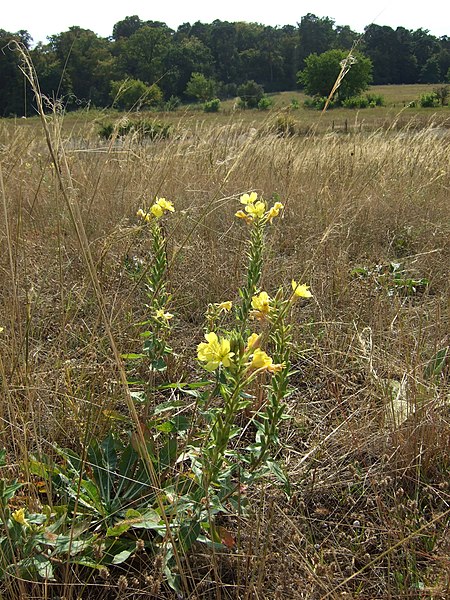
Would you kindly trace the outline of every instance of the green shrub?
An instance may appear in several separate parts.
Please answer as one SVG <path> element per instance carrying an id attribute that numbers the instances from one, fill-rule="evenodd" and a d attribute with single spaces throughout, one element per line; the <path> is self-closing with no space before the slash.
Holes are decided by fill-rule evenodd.
<path id="1" fill-rule="evenodd" d="M 422 108 L 430 108 L 439 106 L 439 99 L 438 95 L 434 92 L 429 92 L 431 93 L 426 93 L 420 96 L 419 103 Z"/>
<path id="2" fill-rule="evenodd" d="M 297 98 L 293 98 L 291 99 L 291 103 L 290 105 L 291 109 L 297 110 L 300 108 L 300 104 Z"/>
<path id="3" fill-rule="evenodd" d="M 369 101 L 367 97 L 363 96 L 357 96 L 359 97 L 354 97 L 348 98 L 342 101 L 342 105 L 344 108 L 357 109 L 361 109 L 369 107 Z"/>
<path id="4" fill-rule="evenodd" d="M 177 110 L 181 103 L 181 101 L 179 97 L 172 95 L 164 104 L 164 110 L 168 112 L 173 112 Z"/>
<path id="5" fill-rule="evenodd" d="M 243 108 L 254 108 L 258 107 L 258 104 L 264 95 L 264 91 L 263 87 L 252 80 L 250 80 L 245 83 L 239 86 L 237 92 L 240 99 L 239 106 Z"/>
<path id="6" fill-rule="evenodd" d="M 323 110 L 327 101 L 327 96 L 319 97 L 321 96 L 317 96 L 312 98 L 307 98 L 304 102 L 305 109 L 306 108 L 318 110 Z M 331 100 L 328 105 L 328 108 L 332 108 L 336 106 L 335 101 Z"/>
<path id="7" fill-rule="evenodd" d="M 139 139 L 144 139 L 142 138 L 153 140 L 168 137 L 170 132 L 170 124 L 157 121 L 152 121 L 147 119 L 131 120 L 122 119 L 115 123 L 108 122 L 100 126 L 99 135 L 102 139 L 111 139 L 115 135 L 118 137 L 122 137 L 131 134 L 136 134 Z"/>
<path id="8" fill-rule="evenodd" d="M 186 88 L 185 93 L 188 96 L 196 98 L 205 102 L 211 100 L 217 94 L 217 82 L 210 78 L 205 77 L 202 73 L 193 72 Z"/>
<path id="9" fill-rule="evenodd" d="M 384 97 L 380 94 L 370 93 L 366 93 L 366 98 L 368 99 L 369 105 L 370 106 L 385 106 L 385 101 Z"/>
<path id="10" fill-rule="evenodd" d="M 203 108 L 204 112 L 213 113 L 218 112 L 220 108 L 220 100 L 217 98 L 205 102 Z"/>
<path id="11" fill-rule="evenodd" d="M 272 99 L 266 96 L 264 96 L 259 100 L 258 105 L 258 109 L 261 110 L 268 110 L 273 104 L 273 103 Z"/>

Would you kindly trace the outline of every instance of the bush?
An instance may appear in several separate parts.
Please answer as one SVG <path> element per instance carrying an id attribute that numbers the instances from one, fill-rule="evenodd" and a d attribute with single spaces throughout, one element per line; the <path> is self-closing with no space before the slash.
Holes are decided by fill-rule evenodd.
<path id="1" fill-rule="evenodd" d="M 363 96 L 356 96 L 358 97 L 353 97 L 346 99 L 342 101 L 342 106 L 345 108 L 356 109 L 360 109 L 367 108 L 369 105 L 369 101 L 367 97 Z"/>
<path id="2" fill-rule="evenodd" d="M 422 108 L 431 108 L 439 106 L 439 99 L 438 95 L 434 92 L 429 92 L 431 93 L 426 93 L 420 96 L 419 103 Z"/>
<path id="3" fill-rule="evenodd" d="M 250 80 L 245 83 L 239 86 L 237 92 L 240 99 L 239 104 L 240 108 L 256 108 L 264 95 L 264 91 L 263 87 L 252 80 Z"/>
<path id="4" fill-rule="evenodd" d="M 298 110 L 300 108 L 300 104 L 297 98 L 292 98 L 291 101 L 290 107 L 294 110 Z"/>
<path id="5" fill-rule="evenodd" d="M 269 97 L 265 96 L 264 96 L 259 100 L 258 105 L 258 109 L 261 110 L 267 110 L 272 106 L 273 102 Z"/>
<path id="6" fill-rule="evenodd" d="M 168 112 L 173 112 L 177 110 L 181 103 L 181 101 L 179 97 L 172 95 L 164 104 L 164 110 Z"/>
<path id="7" fill-rule="evenodd" d="M 214 98 L 217 92 L 217 82 L 214 80 L 206 77 L 201 73 L 193 72 L 185 90 L 186 95 L 193 97 L 206 102 Z"/>
<path id="8" fill-rule="evenodd" d="M 434 88 L 433 93 L 436 95 L 440 105 L 444 106 L 448 104 L 448 98 L 450 94 L 450 88 L 448 85 L 444 85 L 436 88 Z"/>
<path id="9" fill-rule="evenodd" d="M 209 101 L 205 102 L 203 108 L 204 112 L 213 113 L 215 113 L 219 111 L 220 107 L 220 99 L 216 98 Z"/>
<path id="10" fill-rule="evenodd" d="M 288 111 L 278 114 L 272 125 L 272 129 L 276 132 L 275 133 L 281 137 L 286 137 L 295 135 L 296 131 L 296 122 L 294 118 L 290 115 Z"/>
<path id="11" fill-rule="evenodd" d="M 118 108 L 124 110 L 134 110 L 138 111 L 143 108 L 147 108 L 159 104 L 163 98 L 163 94 L 160 88 L 155 84 L 148 86 L 140 80 L 132 79 L 125 79 L 127 80 L 111 81 L 111 93 L 110 95 L 114 105 Z"/>
<path id="12" fill-rule="evenodd" d="M 103 139 L 111 139 L 115 135 L 118 137 L 122 137 L 131 134 L 136 134 L 138 138 L 142 139 L 144 138 L 152 140 L 163 138 L 164 139 L 168 137 L 170 132 L 170 124 L 145 119 L 133 120 L 124 120 L 124 119 L 114 123 L 109 122 L 102 125 L 99 131 L 99 136 Z"/>
<path id="13" fill-rule="evenodd" d="M 384 97 L 380 94 L 371 93 L 367 93 L 366 96 L 369 102 L 370 107 L 371 106 L 385 106 L 385 101 Z"/>
<path id="14" fill-rule="evenodd" d="M 305 109 L 306 108 L 318 110 L 323 110 L 325 106 L 327 100 L 327 96 L 318 96 L 311 98 L 307 98 L 304 102 Z M 336 106 L 336 102 L 332 100 L 328 103 L 328 109 L 332 108 Z"/>

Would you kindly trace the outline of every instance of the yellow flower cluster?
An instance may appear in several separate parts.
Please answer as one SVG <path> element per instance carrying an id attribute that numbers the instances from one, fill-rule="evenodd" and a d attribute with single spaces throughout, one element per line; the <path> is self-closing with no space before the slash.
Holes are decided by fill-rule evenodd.
<path id="1" fill-rule="evenodd" d="M 245 209 L 244 210 L 240 210 L 234 215 L 245 220 L 249 225 L 256 219 L 261 219 L 265 218 L 270 224 L 273 219 L 278 216 L 280 212 L 284 207 L 281 202 L 277 202 L 268 210 L 266 210 L 266 203 L 262 200 L 258 200 L 257 192 L 253 192 L 250 194 L 245 194 L 240 197 L 240 203 L 244 205 Z"/>
<path id="2" fill-rule="evenodd" d="M 221 365 L 228 368 L 231 364 L 231 359 L 234 355 L 234 353 L 230 351 L 230 341 L 225 338 L 218 338 L 217 334 L 213 332 L 210 332 L 205 335 L 206 342 L 201 343 L 198 345 L 197 352 L 198 360 L 202 362 L 206 362 L 205 369 L 209 371 L 214 371 Z"/>
<path id="3" fill-rule="evenodd" d="M 154 218 L 158 219 L 163 216 L 164 212 L 174 212 L 175 210 L 172 202 L 167 200 L 164 198 L 156 198 L 155 202 L 152 205 L 148 211 L 146 211 L 141 208 L 137 211 L 137 216 L 146 222 L 150 222 Z"/>
<path id="4" fill-rule="evenodd" d="M 230 341 L 225 338 L 219 338 L 215 332 L 210 332 L 205 335 L 206 342 L 199 343 L 197 350 L 198 360 L 205 363 L 204 368 L 209 371 L 214 371 L 221 365 L 227 368 L 231 366 L 234 353 L 230 351 Z M 261 335 L 254 333 L 249 336 L 245 350 L 244 360 L 249 360 L 245 363 L 248 371 L 267 371 L 271 373 L 275 373 L 280 371 L 284 368 L 284 364 L 274 364 L 273 359 L 265 352 L 259 348 L 261 339 Z"/>

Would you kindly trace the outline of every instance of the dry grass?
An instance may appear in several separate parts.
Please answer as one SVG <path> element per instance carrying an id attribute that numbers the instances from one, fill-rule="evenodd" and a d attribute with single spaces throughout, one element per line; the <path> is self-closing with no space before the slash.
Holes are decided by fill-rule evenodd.
<path id="1" fill-rule="evenodd" d="M 128 139 L 107 149 L 95 136 L 95 125 L 87 121 L 63 129 L 59 151 L 66 157 L 72 180 L 72 199 L 79 206 L 115 341 L 122 352 L 134 351 L 139 344 L 135 323 L 143 316 L 145 298 L 126 273 L 126 261 L 142 255 L 147 246 L 135 222 L 136 209 L 157 194 L 174 200 L 178 211 L 169 231 L 170 277 L 177 323 L 174 344 L 178 352 L 193 357 L 173 366 L 172 377 L 192 377 L 196 345 L 201 336 L 206 303 L 230 298 L 241 279 L 245 233 L 233 220 L 238 195 L 253 188 L 266 197 L 278 194 L 286 206 L 285 217 L 273 226 L 264 277 L 264 289 L 273 290 L 293 277 L 310 282 L 315 301 L 296 313 L 295 390 L 288 402 L 292 417 L 283 430 L 283 457 L 295 493 L 289 500 L 273 488 L 250 490 L 252 517 L 229 517 L 226 524 L 238 541 L 236 549 L 224 555 L 207 556 L 202 549 L 188 557 L 194 598 L 390 599 L 409 598 L 441 600 L 450 597 L 450 485 L 450 402 L 447 365 L 437 377 L 427 377 L 427 366 L 437 351 L 449 344 L 449 134 L 445 124 L 357 133 L 278 137 L 264 123 L 198 121 L 194 115 L 179 120 L 172 138 L 144 145 Z M 126 412 L 126 404 L 100 311 L 41 131 L 34 123 L 1 121 L 0 126 L 0 159 L 4 185 L 1 236 L 0 356 L 2 394 L 0 432 L 12 472 L 28 483 L 23 500 L 30 507 L 41 501 L 29 475 L 27 459 L 30 452 L 48 451 L 53 442 L 79 447 L 87 429 L 95 436 L 110 426 L 104 408 Z M 88 597 L 113 598 L 172 597 L 163 587 L 151 595 L 149 588 L 150 564 L 127 574 L 127 586 L 97 582 Z M 408 296 L 375 273 L 375 265 L 401 262 L 411 278 L 428 278 L 429 286 Z M 406 417 L 389 415 L 393 381 L 400 382 Z M 51 588 L 36 584 L 27 597 L 56 597 Z M 369 274 L 361 279 L 352 270 L 364 266 Z"/>

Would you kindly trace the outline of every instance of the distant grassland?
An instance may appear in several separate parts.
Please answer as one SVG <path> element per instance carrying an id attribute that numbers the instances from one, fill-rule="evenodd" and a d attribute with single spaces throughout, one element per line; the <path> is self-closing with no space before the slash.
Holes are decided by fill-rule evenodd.
<path id="1" fill-rule="evenodd" d="M 334 108 L 323 114 L 319 111 L 305 108 L 303 104 L 307 96 L 300 91 L 287 91 L 267 95 L 273 100 L 273 106 L 268 111 L 250 110 L 241 110 L 236 108 L 236 100 L 232 99 L 222 101 L 220 111 L 216 113 L 204 113 L 200 103 L 181 105 L 175 112 L 155 112 L 143 111 L 139 113 L 129 113 L 130 118 L 138 117 L 161 120 L 177 127 L 194 129 L 200 124 L 222 125 L 236 123 L 258 126 L 263 123 L 271 124 L 278 114 L 288 111 L 298 133 L 308 133 L 312 129 L 324 132 L 334 128 L 339 131 L 346 129 L 361 129 L 373 131 L 378 128 L 401 128 L 407 123 L 419 128 L 427 125 L 432 117 L 435 124 L 446 122 L 449 116 L 449 107 L 421 108 L 418 104 L 419 96 L 433 91 L 438 85 L 424 84 L 371 86 L 367 92 L 381 94 L 385 100 L 385 106 L 358 110 L 354 109 Z M 81 109 L 66 114 L 63 125 L 64 131 L 71 132 L 86 136 L 95 135 L 96 129 L 95 125 L 113 121 L 126 114 L 113 110 Z M 26 120 L 20 120 L 20 126 L 34 128 L 37 123 L 37 118 L 32 116 Z M 299 102 L 299 108 L 293 110 L 290 106 L 293 99 Z M 407 106 L 412 102 L 416 102 L 416 106 Z M 15 120 L 2 120 L 6 124 Z"/>

